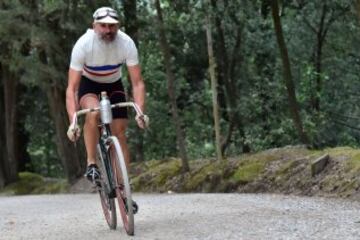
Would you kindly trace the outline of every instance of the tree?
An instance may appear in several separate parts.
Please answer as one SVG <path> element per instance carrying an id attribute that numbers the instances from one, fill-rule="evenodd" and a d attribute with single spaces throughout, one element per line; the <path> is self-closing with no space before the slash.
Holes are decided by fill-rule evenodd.
<path id="1" fill-rule="evenodd" d="M 0 111 L 7 114 L 0 114 L 0 135 L 3 146 L 0 162 L 0 186 L 6 183 L 9 168 L 6 143 L 26 149 L 31 158 L 31 169 L 46 175 L 50 171 L 70 180 L 80 176 L 85 166 L 85 158 L 81 143 L 76 148 L 66 139 L 67 121 L 64 103 L 67 70 L 72 46 L 85 29 L 91 25 L 91 15 L 96 8 L 105 5 L 115 6 L 124 11 L 125 30 L 138 44 L 140 58 L 147 89 L 147 112 L 151 117 L 151 129 L 142 135 L 129 128 L 129 146 L 136 160 L 163 159 L 176 155 L 181 157 L 182 145 L 187 158 L 204 158 L 215 155 L 212 104 L 212 93 L 209 75 L 209 59 L 203 23 L 204 19 L 204 3 L 210 3 L 211 7 L 213 47 L 217 73 L 216 77 L 220 115 L 219 124 L 222 131 L 222 150 L 227 156 L 239 154 L 250 150 L 255 151 L 302 142 L 309 138 L 313 146 L 359 145 L 360 134 L 357 126 L 360 114 L 358 74 L 360 70 L 360 33 L 360 23 L 355 2 L 350 0 L 281 1 L 261 0 L 250 1 L 208 0 L 178 1 L 160 0 L 157 5 L 161 3 L 162 25 L 154 24 L 157 8 L 148 1 L 107 1 L 63 0 L 55 1 L 33 0 L 0 0 L 0 48 L 0 86 Z M 4 105 L 12 103 L 16 94 L 16 124 L 10 118 L 14 108 Z M 17 152 L 17 172 L 24 167 L 22 153 Z M 5 93 L 4 87 L 15 90 L 15 95 L 11 91 Z M 17 130 L 9 137 L 11 128 Z M 14 80 L 4 83 L 5 78 Z M 10 128 L 5 128 L 6 121 Z"/>
<path id="2" fill-rule="evenodd" d="M 4 114 L 0 115 L 0 138 L 1 139 L 0 144 L 0 189 L 2 189 L 4 187 L 6 182 L 4 164 L 6 156 L 6 147 L 4 147 L 6 142 L 4 130 L 4 127 L 1 127 L 5 125 L 4 122 Z M 0 92 L 3 92 L 2 76 L 2 72 L 1 63 L 0 65 Z M 0 98 L 0 112 L 4 112 L 3 99 L 4 98 Z"/>
<path id="3" fill-rule="evenodd" d="M 211 81 L 212 91 L 213 95 L 212 100 L 213 98 L 213 116 L 214 120 L 215 138 L 216 147 L 217 159 L 221 161 L 224 160 L 223 156 L 223 152 L 221 151 L 220 134 L 220 127 L 218 102 L 217 85 L 215 67 L 215 62 L 213 50 L 213 43 L 211 29 L 211 24 L 209 15 L 207 15 L 206 20 L 206 35 L 208 44 L 209 62 L 209 70 Z"/>
<path id="4" fill-rule="evenodd" d="M 136 0 L 126 0 L 123 2 L 124 4 L 125 28 L 126 33 L 132 38 L 135 43 L 136 46 L 139 47 L 138 40 L 138 30 L 137 9 L 137 5 Z M 131 156 L 133 156 L 134 160 L 140 162 L 144 161 L 145 158 L 144 153 L 144 139 L 142 133 L 142 132 L 139 128 L 135 128 L 133 136 L 134 139 L 135 137 L 134 145 L 134 149 L 132 152 Z M 130 91 L 131 91 L 131 87 L 128 91 L 130 92 L 130 96 L 132 95 Z"/>
<path id="5" fill-rule="evenodd" d="M 222 144 L 222 153 L 223 155 L 231 141 L 231 139 L 234 129 L 237 129 L 239 133 L 243 152 L 250 152 L 250 147 L 246 143 L 246 139 L 242 117 L 238 108 L 239 104 L 239 85 L 236 80 L 236 74 L 240 71 L 239 56 L 239 52 L 241 48 L 243 37 L 242 33 L 243 29 L 243 25 L 236 15 L 236 3 L 229 3 L 229 1 L 223 1 L 224 9 L 222 12 L 217 8 L 221 1 L 210 0 L 215 13 L 215 27 L 217 32 L 216 51 L 217 60 L 219 68 L 218 80 L 225 94 L 225 102 L 221 104 L 226 111 L 228 118 L 229 125 L 227 135 Z M 225 36 L 224 29 L 224 24 L 229 24 L 232 32 L 235 32 L 234 36 L 233 44 L 227 44 L 226 41 L 227 36 Z M 224 16 L 226 11 L 231 23 L 225 23 Z M 247 6 L 246 1 L 242 5 Z"/>
<path id="6" fill-rule="evenodd" d="M 320 110 L 321 93 L 323 88 L 323 80 L 324 76 L 323 69 L 323 56 L 324 48 L 328 34 L 332 25 L 341 17 L 345 15 L 349 11 L 349 7 L 346 3 L 340 4 L 336 1 L 327 1 L 307 3 L 297 1 L 297 4 L 296 8 L 301 11 L 302 19 L 311 32 L 314 34 L 315 42 L 312 52 L 311 61 L 313 66 L 314 72 L 315 77 L 314 78 L 313 89 L 311 89 L 310 98 L 310 106 L 315 112 L 319 112 Z M 315 17 L 305 15 L 305 10 L 310 9 L 315 10 Z"/>
<path id="7" fill-rule="evenodd" d="M 12 3 L 2 2 L 0 6 L 3 10 L 0 15 L 3 22 L 11 22 L 14 24 L 21 24 L 16 28 L 11 27 L 11 24 L 5 24 L 0 31 L 7 33 L 0 41 L 0 45 L 2 49 L 0 62 L 2 87 L 3 92 L 4 116 L 4 121 L 3 128 L 5 149 L 3 149 L 5 154 L 2 159 L 3 172 L 5 176 L 5 184 L 11 183 L 17 180 L 19 167 L 20 158 L 22 151 L 20 150 L 25 145 L 21 145 L 19 132 L 18 130 L 22 128 L 19 124 L 19 88 L 22 69 L 19 65 L 19 60 L 29 54 L 29 37 L 21 33 L 30 27 L 28 23 L 23 23 L 21 19 L 27 19 L 29 12 L 25 9 L 18 9 L 19 11 L 13 10 L 19 6 L 18 3 Z"/>
<path id="8" fill-rule="evenodd" d="M 5 37 L 0 40 L 0 44 L 3 50 L 0 54 L 3 56 L 1 60 L 2 70 L 1 78 L 4 83 L 5 111 L 5 131 L 7 151 L 3 151 L 9 155 L 2 158 L 2 165 L 5 169 L 6 178 L 13 182 L 17 175 L 20 158 L 27 156 L 18 151 L 24 147 L 26 149 L 27 144 L 22 144 L 18 140 L 26 140 L 26 134 L 22 136 L 18 134 L 24 134 L 21 130 L 23 126 L 18 126 L 19 122 L 24 123 L 25 121 L 19 121 L 17 112 L 20 107 L 15 107 L 18 85 L 23 83 L 41 89 L 47 98 L 50 112 L 54 125 L 47 128 L 55 130 L 55 141 L 59 156 L 69 181 L 73 181 L 82 174 L 85 165 L 80 162 L 80 156 L 72 144 L 67 140 L 66 133 L 68 122 L 65 107 L 65 90 L 64 77 L 67 71 L 68 61 L 72 45 L 80 33 L 78 29 L 84 29 L 86 24 L 84 11 L 79 15 L 81 7 L 93 11 L 95 5 L 101 3 L 88 2 L 86 6 L 80 1 L 42 1 L 34 0 L 26 1 L 1 2 L 1 19 L 4 23 L 0 29 Z M 33 120 L 40 116 L 27 116 L 27 110 L 23 110 L 21 117 Z M 35 129 L 32 135 L 39 135 L 39 130 Z M 101 4 L 108 5 L 108 1 L 103 0 Z M 42 148 L 50 146 L 50 144 L 45 146 L 38 146 Z M 44 98 L 39 100 L 43 103 Z M 13 28 L 14 23 L 17 27 Z M 31 34 L 22 34 L 26 32 Z M 16 158 L 16 162 L 12 160 Z M 45 126 L 40 126 L 45 129 Z"/>
<path id="9" fill-rule="evenodd" d="M 170 99 L 172 118 L 176 128 L 177 144 L 179 150 L 179 154 L 182 161 L 182 171 L 185 172 L 189 171 L 189 167 L 186 150 L 185 143 L 185 139 L 181 124 L 181 120 L 178 113 L 175 87 L 175 78 L 174 74 L 171 69 L 171 55 L 169 46 L 166 38 L 164 25 L 163 21 L 162 12 L 159 0 L 155 0 L 155 6 L 157 13 L 157 17 L 159 36 L 160 36 L 159 41 L 161 50 L 163 54 L 164 62 L 166 70 L 167 77 L 168 83 L 168 95 Z"/>
<path id="10" fill-rule="evenodd" d="M 67 5 L 58 5 L 55 3 L 43 3 L 48 5 L 49 12 L 40 9 L 36 9 L 38 16 L 43 16 L 46 21 L 36 21 L 37 24 L 33 26 L 33 46 L 36 54 L 32 56 L 34 63 L 40 71 L 31 72 L 32 76 L 37 75 L 37 84 L 46 94 L 50 111 L 50 115 L 54 123 L 56 144 L 57 152 L 62 164 L 66 176 L 69 182 L 73 182 L 83 174 L 86 162 L 82 161 L 83 149 L 76 149 L 74 145 L 67 139 L 66 132 L 69 124 L 65 104 L 65 78 L 68 68 L 68 61 L 72 44 L 75 40 L 76 34 L 72 28 L 66 28 L 67 25 L 60 24 L 65 17 L 69 17 L 68 22 L 75 25 L 79 19 L 79 16 L 73 13 L 78 11 L 78 3 L 74 3 Z M 44 35 L 44 29 L 51 29 Z M 79 27 L 85 23 L 80 21 Z M 68 44 L 62 44 L 63 41 Z"/>
<path id="11" fill-rule="evenodd" d="M 291 112 L 294 124 L 299 136 L 302 143 L 306 144 L 310 144 L 308 137 L 304 130 L 301 118 L 300 116 L 298 103 L 296 97 L 295 88 L 292 77 L 291 71 L 291 67 L 286 44 L 284 39 L 279 12 L 278 0 L 270 0 L 270 2 L 275 31 L 276 36 L 278 44 L 283 65 L 283 76 L 287 90 L 289 103 L 290 112 Z"/>
<path id="12" fill-rule="evenodd" d="M 3 71 L 4 95 L 4 99 L 5 109 L 4 113 L 5 119 L 5 127 L 6 145 L 7 159 L 5 159 L 6 176 L 7 182 L 11 183 L 17 180 L 18 166 L 18 155 L 17 128 L 18 115 L 17 100 L 17 92 L 18 78 L 15 74 L 10 71 L 8 66 L 4 66 L 6 67 L 2 67 Z"/>

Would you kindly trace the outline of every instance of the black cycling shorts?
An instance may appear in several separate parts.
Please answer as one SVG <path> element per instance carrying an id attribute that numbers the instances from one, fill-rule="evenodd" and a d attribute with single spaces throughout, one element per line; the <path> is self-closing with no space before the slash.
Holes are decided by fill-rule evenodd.
<path id="1" fill-rule="evenodd" d="M 84 95 L 89 94 L 89 93 L 94 94 L 100 97 L 102 91 L 106 91 L 111 103 L 126 102 L 126 98 L 123 85 L 120 78 L 118 81 L 111 83 L 100 83 L 93 81 L 89 79 L 84 76 L 82 76 L 80 83 L 80 85 L 78 91 L 78 96 L 79 102 Z M 114 108 L 116 109 L 112 109 L 113 118 L 115 119 L 122 118 L 128 118 L 127 108 Z"/>

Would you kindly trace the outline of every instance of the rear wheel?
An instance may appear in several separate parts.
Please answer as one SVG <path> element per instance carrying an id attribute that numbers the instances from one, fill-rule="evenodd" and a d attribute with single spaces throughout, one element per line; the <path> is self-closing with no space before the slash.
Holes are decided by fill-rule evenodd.
<path id="1" fill-rule="evenodd" d="M 127 170 L 123 154 L 119 143 L 117 138 L 113 136 L 110 137 L 111 141 L 111 162 L 116 182 L 116 195 L 120 213 L 123 223 L 125 229 L 128 235 L 134 235 L 134 222 L 133 203 L 132 199 L 131 192 Z"/>
<path id="2" fill-rule="evenodd" d="M 100 170 L 101 174 L 101 178 L 97 186 L 101 202 L 102 209 L 105 217 L 105 219 L 110 229 L 116 229 L 117 224 L 116 211 L 116 207 L 114 198 L 110 198 L 109 196 L 110 190 L 111 192 L 110 187 L 109 178 L 106 170 L 105 160 L 109 163 L 108 155 L 105 151 L 105 149 L 102 149 L 100 145 L 98 143 L 97 150 L 98 156 L 100 164 L 99 165 Z"/>

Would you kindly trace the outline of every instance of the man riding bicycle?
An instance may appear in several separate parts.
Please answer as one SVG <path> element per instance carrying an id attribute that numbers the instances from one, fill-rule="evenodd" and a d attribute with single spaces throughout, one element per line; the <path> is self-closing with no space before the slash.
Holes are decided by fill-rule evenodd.
<path id="1" fill-rule="evenodd" d="M 137 49 L 132 39 L 126 34 L 119 30 L 119 25 L 118 14 L 114 9 L 107 7 L 101 7 L 94 12 L 93 17 L 93 29 L 88 29 L 77 41 L 72 51 L 71 60 L 68 75 L 68 85 L 66 91 L 66 104 L 70 125 L 67 134 L 71 141 L 76 141 L 80 135 L 80 127 L 73 120 L 73 116 L 80 106 L 82 108 L 93 108 L 99 105 L 99 96 L 102 91 L 106 91 L 109 97 L 111 103 L 123 102 L 127 101 L 121 79 L 121 68 L 124 63 L 127 67 L 131 82 L 134 101 L 144 113 L 145 95 L 145 85 L 141 73 L 141 68 L 139 64 Z M 98 127 L 99 113 L 88 113 L 85 119 L 84 130 L 84 137 L 87 156 L 87 170 L 85 176 L 93 183 L 100 178 L 100 173 L 96 164 L 96 146 L 99 138 Z M 130 158 L 125 133 L 128 124 L 127 117 L 127 108 L 117 108 L 112 110 L 114 120 L 111 125 L 111 131 L 119 140 L 127 166 L 129 166 Z M 140 128 L 144 128 L 146 124 L 144 119 L 136 118 L 138 124 Z"/>

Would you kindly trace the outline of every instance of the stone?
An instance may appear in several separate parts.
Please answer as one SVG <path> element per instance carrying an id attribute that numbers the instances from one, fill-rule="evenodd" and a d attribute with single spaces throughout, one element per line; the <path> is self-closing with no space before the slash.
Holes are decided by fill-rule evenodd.
<path id="1" fill-rule="evenodd" d="M 311 174 L 313 177 L 323 171 L 327 165 L 329 161 L 329 157 L 330 158 L 328 154 L 326 154 L 318 158 L 311 163 Z"/>

